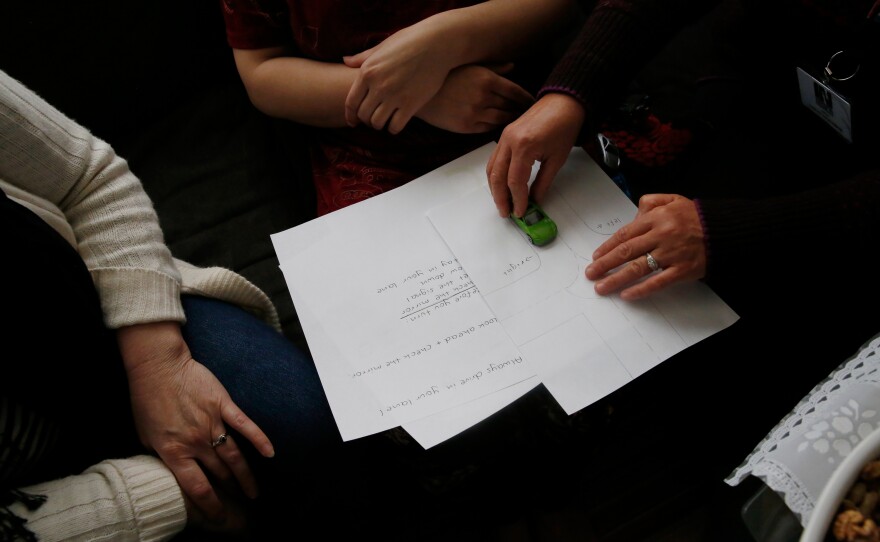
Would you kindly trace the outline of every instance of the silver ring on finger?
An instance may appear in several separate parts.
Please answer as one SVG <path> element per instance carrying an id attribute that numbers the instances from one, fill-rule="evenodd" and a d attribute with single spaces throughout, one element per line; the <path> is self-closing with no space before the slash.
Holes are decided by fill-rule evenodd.
<path id="1" fill-rule="evenodd" d="M 661 267 L 654 257 L 653 257 L 649 252 L 645 254 L 648 267 L 654 272 L 661 270 Z"/>
<path id="2" fill-rule="evenodd" d="M 215 448 L 227 442 L 228 438 L 228 434 L 224 432 L 224 433 L 221 434 L 213 441 L 211 443 L 212 448 Z"/>

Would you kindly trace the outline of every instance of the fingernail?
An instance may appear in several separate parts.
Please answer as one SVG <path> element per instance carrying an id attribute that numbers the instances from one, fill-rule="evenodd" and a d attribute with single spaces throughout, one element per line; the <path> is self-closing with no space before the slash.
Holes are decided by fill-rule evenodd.
<path id="1" fill-rule="evenodd" d="M 262 454 L 264 457 L 271 458 L 275 456 L 275 452 L 274 447 L 270 444 L 268 444 L 263 447 Z"/>

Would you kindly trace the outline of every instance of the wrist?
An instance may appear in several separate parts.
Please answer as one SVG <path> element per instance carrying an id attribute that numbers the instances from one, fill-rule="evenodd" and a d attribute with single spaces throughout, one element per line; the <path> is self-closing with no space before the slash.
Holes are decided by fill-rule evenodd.
<path id="1" fill-rule="evenodd" d="M 166 367 L 170 364 L 179 363 L 189 358 L 189 351 L 180 330 L 180 323 L 169 321 L 163 321 L 125 326 L 117 330 L 117 342 L 126 370 L 131 373 L 144 367 L 159 363 Z"/>

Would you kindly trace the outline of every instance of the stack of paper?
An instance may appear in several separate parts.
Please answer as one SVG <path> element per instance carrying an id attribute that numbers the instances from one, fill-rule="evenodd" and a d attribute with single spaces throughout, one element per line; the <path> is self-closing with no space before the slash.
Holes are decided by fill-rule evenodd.
<path id="1" fill-rule="evenodd" d="M 569 414 L 588 406 L 676 353 L 737 321 L 737 315 L 703 283 L 680 285 L 638 302 L 624 302 L 615 296 L 600 298 L 582 272 L 595 248 L 612 233 L 635 217 L 636 208 L 583 150 L 575 148 L 541 206 L 560 228 L 557 239 L 545 247 L 534 247 L 510 220 L 499 218 L 488 189 L 484 168 L 495 144 L 490 144 L 392 191 L 329 214 L 272 236 L 272 241 L 342 438 L 348 441 L 401 425 L 426 449 L 478 423 L 542 382 Z"/>

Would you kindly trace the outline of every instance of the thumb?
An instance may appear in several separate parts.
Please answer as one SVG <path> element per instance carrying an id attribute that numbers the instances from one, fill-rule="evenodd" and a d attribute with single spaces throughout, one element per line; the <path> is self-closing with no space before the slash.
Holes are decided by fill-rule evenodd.
<path id="1" fill-rule="evenodd" d="M 499 75 L 506 74 L 513 70 L 514 66 L 515 66 L 513 62 L 508 62 L 506 63 L 498 63 L 488 64 L 484 66 Z"/>
<path id="2" fill-rule="evenodd" d="M 349 55 L 343 56 L 343 61 L 346 66 L 353 68 L 358 68 L 372 55 L 373 48 L 361 52 L 355 55 Z"/>
<path id="3" fill-rule="evenodd" d="M 673 194 L 646 194 L 639 199 L 638 210 L 638 215 L 643 214 L 653 209 L 667 204 L 673 201 L 675 197 Z"/>

